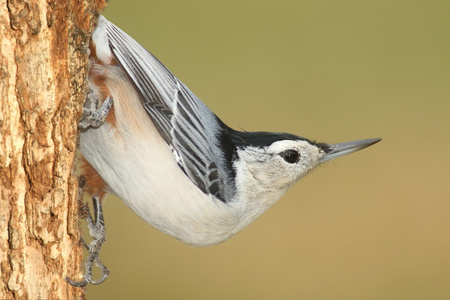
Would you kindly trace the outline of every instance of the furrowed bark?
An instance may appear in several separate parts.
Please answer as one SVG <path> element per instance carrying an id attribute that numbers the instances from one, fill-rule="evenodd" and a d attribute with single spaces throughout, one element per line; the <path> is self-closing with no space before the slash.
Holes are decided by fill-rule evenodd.
<path id="1" fill-rule="evenodd" d="M 104 6 L 102 1 L 0 0 L 0 273 L 0 299 L 69 299 L 84 298 L 84 290 L 70 286 L 65 277 L 77 278 L 81 277 L 82 253 L 78 216 L 78 190 L 75 168 L 78 131 L 77 124 L 86 93 L 87 49 L 89 38 L 99 13 Z"/>

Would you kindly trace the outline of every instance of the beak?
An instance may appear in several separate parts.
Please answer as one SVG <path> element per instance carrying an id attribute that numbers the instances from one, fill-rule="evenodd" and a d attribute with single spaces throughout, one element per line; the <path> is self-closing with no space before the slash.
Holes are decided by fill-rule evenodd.
<path id="1" fill-rule="evenodd" d="M 370 146 L 382 140 L 380 138 L 376 138 L 374 139 L 367 139 L 341 143 L 329 145 L 326 151 L 326 155 L 319 161 L 322 163 L 338 157 L 346 155 L 360 150 Z"/>

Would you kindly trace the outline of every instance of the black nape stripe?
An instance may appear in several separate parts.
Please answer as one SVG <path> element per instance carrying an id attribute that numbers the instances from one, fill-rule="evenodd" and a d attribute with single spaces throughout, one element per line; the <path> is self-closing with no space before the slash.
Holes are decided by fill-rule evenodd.
<path id="1" fill-rule="evenodd" d="M 233 131 L 233 141 L 237 147 L 249 146 L 258 147 L 264 147 L 269 146 L 275 142 L 283 140 L 299 140 L 306 141 L 312 144 L 316 144 L 307 139 L 293 134 L 285 133 L 263 132 L 247 132 Z"/>

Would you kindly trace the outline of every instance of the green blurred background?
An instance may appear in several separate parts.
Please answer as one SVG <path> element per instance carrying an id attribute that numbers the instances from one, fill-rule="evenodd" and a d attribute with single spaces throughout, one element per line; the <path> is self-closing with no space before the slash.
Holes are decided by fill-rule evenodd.
<path id="1" fill-rule="evenodd" d="M 333 143 L 365 138 L 383 137 L 382 142 L 370 148 L 320 167 L 290 190 L 285 197 L 244 231 L 223 244 L 207 248 L 192 248 L 155 230 L 129 210 L 119 199 L 111 197 L 106 201 L 105 210 L 108 238 L 100 256 L 111 271 L 110 278 L 100 286 L 88 286 L 88 299 L 450 299 L 450 125 L 450 1 L 388 1 L 384 0 L 368 1 L 252 1 L 111 0 L 104 14 L 154 54 L 232 128 L 240 129 L 290 132 L 313 139 Z"/>

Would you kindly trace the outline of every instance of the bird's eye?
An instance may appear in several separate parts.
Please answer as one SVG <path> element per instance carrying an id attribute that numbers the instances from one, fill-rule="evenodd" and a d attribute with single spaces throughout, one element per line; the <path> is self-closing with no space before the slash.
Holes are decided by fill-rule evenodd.
<path id="1" fill-rule="evenodd" d="M 287 150 L 280 153 L 281 157 L 287 162 L 291 164 L 297 163 L 299 161 L 300 155 L 298 151 L 294 150 L 290 149 L 292 150 Z"/>

